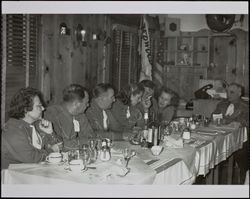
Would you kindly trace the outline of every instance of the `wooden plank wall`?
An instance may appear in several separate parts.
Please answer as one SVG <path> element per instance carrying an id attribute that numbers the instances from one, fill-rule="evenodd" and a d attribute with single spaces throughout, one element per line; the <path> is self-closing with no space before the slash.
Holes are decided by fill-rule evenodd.
<path id="1" fill-rule="evenodd" d="M 249 86 L 249 70 L 248 61 L 249 57 L 248 48 L 248 32 L 241 29 L 234 29 L 229 32 L 233 35 L 231 36 L 227 36 L 223 37 L 219 36 L 212 39 L 211 48 L 211 54 L 212 52 L 210 63 L 212 62 L 216 64 L 216 67 L 209 71 L 208 72 L 208 79 L 221 79 L 226 80 L 229 84 L 233 82 L 237 82 L 245 87 L 246 94 L 248 94 Z"/>
<path id="2" fill-rule="evenodd" d="M 104 41 L 92 40 L 92 33 L 97 33 L 106 29 L 109 36 L 110 24 L 109 18 L 105 18 L 105 16 L 100 14 L 72 15 L 62 14 L 60 15 L 42 15 L 42 69 L 45 81 L 42 84 L 42 90 L 46 90 L 45 95 L 46 101 L 50 103 L 57 103 L 61 101 L 63 88 L 72 83 L 80 84 L 90 89 L 94 87 L 96 83 L 104 82 L 108 80 L 109 63 L 109 58 L 108 56 L 110 48 L 107 44 L 105 51 L 105 56 L 104 53 Z M 75 31 L 78 24 L 80 24 L 86 32 L 87 47 L 83 46 L 76 40 Z M 70 30 L 70 35 L 59 35 L 60 23 L 65 23 Z M 102 68 L 106 65 L 106 69 Z M 45 78 L 46 74 L 49 78 Z M 105 75 L 102 75 L 104 71 Z"/>

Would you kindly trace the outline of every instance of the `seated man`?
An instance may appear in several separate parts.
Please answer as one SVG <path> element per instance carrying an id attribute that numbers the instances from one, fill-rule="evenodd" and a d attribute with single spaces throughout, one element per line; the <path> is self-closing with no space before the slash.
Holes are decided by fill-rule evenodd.
<path id="1" fill-rule="evenodd" d="M 249 126 L 249 121 L 248 116 L 249 118 L 248 109 L 248 104 L 241 99 L 241 97 L 243 93 L 243 87 L 240 85 L 236 83 L 232 83 L 228 86 L 227 91 L 227 99 L 224 100 L 217 104 L 216 110 L 212 113 L 216 114 L 220 114 L 220 112 L 223 116 L 223 120 L 226 124 L 230 123 L 234 121 L 239 122 L 244 126 Z"/>
<path id="2" fill-rule="evenodd" d="M 54 130 L 56 134 L 62 137 L 64 144 L 63 151 L 73 150 L 74 149 L 78 149 L 80 145 L 87 143 L 89 138 L 95 137 L 94 133 L 84 113 L 89 104 L 89 97 L 88 93 L 86 89 L 80 85 L 76 84 L 71 84 L 63 90 L 63 100 L 62 104 L 54 105 L 48 107 L 44 114 L 44 117 L 49 120 L 53 123 Z"/>
<path id="3" fill-rule="evenodd" d="M 234 121 L 239 122 L 240 122 L 242 126 L 247 127 L 249 133 L 249 112 L 248 104 L 241 99 L 241 95 L 242 96 L 244 91 L 242 86 L 236 83 L 232 83 L 228 86 L 227 91 L 227 99 L 223 101 L 218 104 L 214 113 L 218 114 L 222 113 L 224 122 L 226 123 L 230 123 Z M 234 156 L 235 160 L 240 168 L 240 178 L 242 184 L 244 181 L 246 171 L 249 167 L 248 161 L 247 159 L 249 151 L 249 140 L 243 144 L 243 148 L 234 153 Z"/>
<path id="4" fill-rule="evenodd" d="M 9 164 L 26 163 L 37 163 L 41 161 L 44 161 L 49 152 L 59 152 L 59 147 L 56 143 L 57 141 L 53 132 L 52 126 L 51 122 L 42 119 L 42 112 L 45 110 L 41 103 L 41 94 L 38 90 L 31 88 L 23 88 L 18 91 L 14 96 L 11 101 L 9 114 L 10 118 L 5 125 L 3 129 L 2 136 L 2 144 L 1 157 L 2 169 L 8 168 Z M 47 139 L 50 143 L 46 142 Z"/>
<path id="5" fill-rule="evenodd" d="M 144 124 L 143 118 L 141 113 L 136 106 L 141 100 L 141 98 L 144 92 L 144 87 L 137 84 L 130 84 L 120 90 L 116 97 L 116 101 L 113 104 L 111 111 L 119 123 L 123 126 L 126 131 L 132 131 L 133 127 L 137 126 L 139 127 L 143 127 L 142 124 Z"/>
<path id="6" fill-rule="evenodd" d="M 93 97 L 95 97 L 91 100 L 91 104 L 90 106 L 86 112 L 86 114 L 93 129 L 96 133 L 98 137 L 105 138 L 109 138 L 113 140 L 118 140 L 122 139 L 122 135 L 123 129 L 119 122 L 117 121 L 110 110 L 112 107 L 113 102 L 115 102 L 114 90 L 112 86 L 109 84 L 100 83 L 94 88 L 93 93 Z"/>

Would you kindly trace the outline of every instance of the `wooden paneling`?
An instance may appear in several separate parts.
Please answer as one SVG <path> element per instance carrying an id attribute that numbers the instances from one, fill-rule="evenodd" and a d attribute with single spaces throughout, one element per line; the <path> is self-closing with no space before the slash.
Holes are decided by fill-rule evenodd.
<path id="1" fill-rule="evenodd" d="M 184 99 L 187 101 L 194 98 L 194 91 L 198 90 L 199 80 L 201 78 L 205 78 L 206 76 L 206 68 L 194 67 L 188 67 L 182 66 L 184 67 L 176 66 L 165 66 L 164 69 L 164 85 L 165 85 L 173 90 L 178 93 L 180 98 Z"/>
<path id="2" fill-rule="evenodd" d="M 211 40 L 211 54 L 210 63 L 214 63 L 216 67 L 208 69 L 208 79 L 220 79 L 225 80 L 229 83 L 236 82 L 244 86 L 248 94 L 249 87 L 249 78 L 248 73 L 249 69 L 248 62 L 249 57 L 248 48 L 248 32 L 240 29 L 234 29 L 229 32 L 229 34 L 224 36 L 222 35 L 213 36 Z"/>
<path id="3" fill-rule="evenodd" d="M 109 50 L 108 44 L 104 52 L 104 41 L 92 39 L 92 33 L 96 34 L 106 29 L 109 30 L 109 18 L 105 18 L 105 15 L 95 15 L 91 14 L 81 15 L 69 15 L 64 14 L 60 15 L 42 15 L 42 25 L 43 46 L 42 63 L 44 63 L 43 68 L 43 75 L 45 75 L 46 67 L 48 68 L 50 86 L 44 81 L 43 91 L 47 87 L 51 88 L 46 90 L 47 100 L 50 103 L 57 103 L 61 101 L 63 88 L 72 83 L 78 83 L 90 89 L 92 89 L 97 83 L 107 81 L 107 77 L 103 75 L 106 74 L 109 69 L 109 65 L 107 62 L 108 58 L 106 55 Z M 83 46 L 81 42 L 76 40 L 75 30 L 78 24 L 80 24 L 86 32 L 86 36 L 87 46 Z M 59 27 L 61 23 L 65 23 L 70 30 L 70 35 L 59 35 Z M 109 32 L 107 30 L 107 36 L 109 36 Z"/>

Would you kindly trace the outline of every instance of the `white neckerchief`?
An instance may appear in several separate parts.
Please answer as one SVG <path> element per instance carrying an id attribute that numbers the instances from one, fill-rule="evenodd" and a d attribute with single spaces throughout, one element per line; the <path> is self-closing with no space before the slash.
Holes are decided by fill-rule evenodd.
<path id="1" fill-rule="evenodd" d="M 225 115 L 228 116 L 226 115 L 231 116 L 234 112 L 234 104 L 231 103 L 228 107 L 226 112 Z"/>
<path id="2" fill-rule="evenodd" d="M 74 118 L 73 117 L 74 131 L 76 132 L 80 132 L 80 126 L 79 121 Z"/>
<path id="3" fill-rule="evenodd" d="M 131 114 L 130 113 L 130 107 L 128 106 L 126 114 L 126 117 L 127 119 L 130 118 Z"/>
<path id="4" fill-rule="evenodd" d="M 108 128 L 108 121 L 107 123 L 108 118 L 107 114 L 105 110 L 103 110 L 103 126 L 106 131 Z"/>
<path id="5" fill-rule="evenodd" d="M 30 125 L 30 126 L 32 129 L 32 144 L 35 148 L 40 149 L 42 148 L 42 139 L 38 132 L 36 130 L 34 126 L 35 125 Z"/>

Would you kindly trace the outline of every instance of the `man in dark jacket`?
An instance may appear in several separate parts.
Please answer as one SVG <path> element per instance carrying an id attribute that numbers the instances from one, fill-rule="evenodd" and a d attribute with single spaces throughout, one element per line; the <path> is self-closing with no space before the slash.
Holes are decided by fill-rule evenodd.
<path id="1" fill-rule="evenodd" d="M 64 145 L 63 147 L 63 151 L 67 151 L 77 149 L 83 144 L 87 143 L 89 138 L 95 138 L 95 135 L 84 112 L 89 105 L 89 96 L 86 88 L 80 85 L 76 84 L 71 84 L 64 89 L 63 94 L 63 103 L 61 104 L 53 105 L 47 108 L 44 114 L 44 117 L 52 122 L 54 130 L 58 136 L 62 137 Z"/>
<path id="2" fill-rule="evenodd" d="M 217 105 L 216 110 L 212 113 L 218 114 L 222 113 L 224 122 L 228 124 L 234 121 L 239 122 L 244 126 L 249 126 L 249 112 L 248 104 L 241 99 L 241 97 L 243 93 L 243 87 L 240 85 L 236 83 L 232 83 L 228 86 L 227 91 L 227 99 L 222 101 Z"/>
<path id="3" fill-rule="evenodd" d="M 86 114 L 93 129 L 99 138 L 108 138 L 114 140 L 118 140 L 122 139 L 123 128 L 113 115 L 110 109 L 111 109 L 112 105 L 115 100 L 114 91 L 113 87 L 109 84 L 107 84 L 101 83 L 96 86 L 93 91 L 93 98 L 90 106 L 86 112 Z"/>
<path id="4" fill-rule="evenodd" d="M 59 152 L 60 148 L 56 143 L 57 141 L 53 132 L 52 125 L 49 121 L 42 119 L 42 112 L 44 111 L 44 107 L 41 103 L 41 94 L 38 90 L 31 88 L 25 88 L 19 90 L 14 96 L 11 101 L 9 114 L 10 118 L 5 125 L 3 129 L 2 136 L 1 164 L 3 170 L 4 169 L 8 168 L 9 164 L 26 163 L 37 163 L 41 161 L 44 161 L 49 152 Z"/>
<path id="5" fill-rule="evenodd" d="M 249 114 L 249 107 L 248 103 L 244 102 L 241 98 L 244 92 L 244 90 L 242 86 L 236 83 L 232 83 L 228 86 L 227 91 L 227 99 L 220 102 L 217 106 L 215 111 L 214 112 L 216 115 L 222 113 L 224 122 L 227 124 L 235 121 L 240 123 L 243 127 L 247 128 L 248 134 L 248 141 L 243 144 L 243 148 L 234 153 L 234 157 L 240 169 L 240 179 L 242 184 L 244 183 L 246 171 L 249 169 Z"/>

